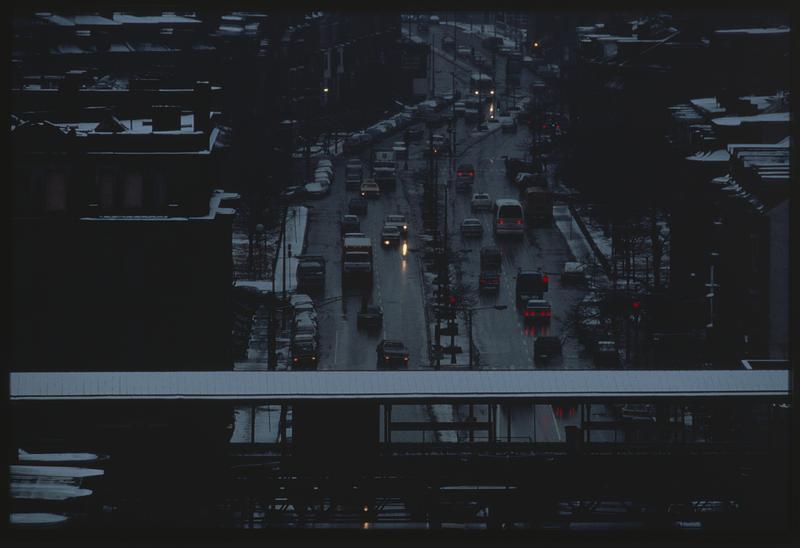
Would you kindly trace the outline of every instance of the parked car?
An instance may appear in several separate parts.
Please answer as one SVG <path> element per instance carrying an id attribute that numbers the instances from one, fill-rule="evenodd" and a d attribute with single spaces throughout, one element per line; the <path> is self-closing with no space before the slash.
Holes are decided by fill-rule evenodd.
<path id="1" fill-rule="evenodd" d="M 467 218 L 462 221 L 460 229 L 462 236 L 482 236 L 483 232 L 483 226 L 480 220 L 476 218 Z"/>
<path id="2" fill-rule="evenodd" d="M 381 234 L 381 242 L 384 247 L 400 245 L 401 240 L 401 231 L 399 227 L 391 225 L 384 225 Z"/>
<path id="3" fill-rule="evenodd" d="M 323 182 L 316 181 L 316 182 L 305 184 L 305 194 L 310 197 L 322 197 L 328 195 L 330 191 L 331 186 L 327 183 Z"/>
<path id="4" fill-rule="evenodd" d="M 368 202 L 363 198 L 358 197 L 354 197 L 349 200 L 348 209 L 348 214 L 359 215 L 366 215 L 368 210 Z"/>
<path id="5" fill-rule="evenodd" d="M 512 116 L 508 115 L 501 115 L 503 116 L 498 116 L 498 120 L 501 126 L 502 131 L 508 133 L 515 133 L 517 130 L 517 124 L 515 120 Z"/>
<path id="6" fill-rule="evenodd" d="M 585 282 L 585 265 L 578 262 L 566 262 L 562 270 L 561 277 L 561 281 L 563 284 L 574 283 L 579 284 Z"/>
<path id="7" fill-rule="evenodd" d="M 472 195 L 471 202 L 471 211 L 486 210 L 490 210 L 492 206 L 492 201 L 490 195 L 486 193 L 477 193 Z"/>
<path id="8" fill-rule="evenodd" d="M 376 349 L 377 357 L 377 367 L 397 365 L 408 367 L 409 356 L 409 352 L 403 343 L 399 341 L 389 340 L 382 340 L 378 345 Z"/>
<path id="9" fill-rule="evenodd" d="M 357 327 L 372 328 L 380 328 L 382 325 L 383 312 L 380 306 L 371 305 L 361 309 L 358 313 L 357 318 Z"/>
<path id="10" fill-rule="evenodd" d="M 391 215 L 387 215 L 384 222 L 384 226 L 395 226 L 399 228 L 401 233 L 405 238 L 408 234 L 408 222 L 405 215 L 397 214 L 393 214 Z"/>
<path id="11" fill-rule="evenodd" d="M 306 192 L 305 185 L 297 185 L 286 187 L 280 194 L 280 200 L 290 202 L 300 200 L 306 197 Z"/>
<path id="12" fill-rule="evenodd" d="M 380 187 L 376 182 L 372 181 L 366 181 L 361 184 L 360 191 L 361 196 L 365 198 L 370 197 L 376 198 L 380 197 Z"/>
<path id="13" fill-rule="evenodd" d="M 483 270 L 480 272 L 479 283 L 479 290 L 495 290 L 499 289 L 500 283 L 500 275 L 498 271 L 492 270 Z"/>
<path id="14" fill-rule="evenodd" d="M 341 230 L 342 234 L 350 232 L 360 232 L 360 221 L 358 216 L 349 214 L 343 216 L 341 220 Z"/>
<path id="15" fill-rule="evenodd" d="M 527 321 L 549 321 L 552 315 L 551 305 L 545 299 L 529 299 L 526 303 L 526 305 L 523 311 L 523 315 Z"/>

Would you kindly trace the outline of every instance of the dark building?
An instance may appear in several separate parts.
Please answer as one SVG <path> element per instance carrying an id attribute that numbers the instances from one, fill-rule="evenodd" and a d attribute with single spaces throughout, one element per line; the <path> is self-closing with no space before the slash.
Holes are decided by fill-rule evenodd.
<path id="1" fill-rule="evenodd" d="M 29 110 L 46 91 L 28 90 L 17 94 L 11 131 L 14 181 L 13 233 L 14 341 L 11 370 L 138 370 L 227 369 L 231 364 L 231 227 L 234 211 L 224 202 L 236 196 L 219 191 L 217 129 L 212 126 L 211 87 L 202 81 L 192 90 L 107 91 L 109 107 L 93 108 L 81 103 L 81 93 L 55 92 L 64 101 L 43 111 Z"/>

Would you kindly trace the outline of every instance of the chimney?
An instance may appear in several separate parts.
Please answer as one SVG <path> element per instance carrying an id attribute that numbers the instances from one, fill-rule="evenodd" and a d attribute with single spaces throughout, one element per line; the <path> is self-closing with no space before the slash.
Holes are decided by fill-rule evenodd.
<path id="1" fill-rule="evenodd" d="M 210 135 L 210 113 L 211 87 L 209 81 L 197 81 L 194 90 L 195 99 L 194 104 L 194 127 L 195 131 L 202 131 L 205 135 Z"/>
<path id="2" fill-rule="evenodd" d="M 179 106 L 165 105 L 153 105 L 153 118 L 152 127 L 154 132 L 161 131 L 180 131 L 181 127 L 181 110 Z"/>

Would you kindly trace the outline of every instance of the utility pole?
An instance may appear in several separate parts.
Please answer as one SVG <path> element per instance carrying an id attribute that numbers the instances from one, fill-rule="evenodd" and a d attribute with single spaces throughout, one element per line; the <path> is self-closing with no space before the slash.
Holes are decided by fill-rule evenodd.
<path id="1" fill-rule="evenodd" d="M 282 226 L 283 255 L 283 268 L 282 285 L 283 301 L 286 302 L 286 275 L 287 261 L 286 230 L 286 225 L 288 210 L 288 206 L 284 206 Z"/>
<path id="2" fill-rule="evenodd" d="M 435 42 L 434 38 L 435 34 L 431 33 L 431 47 L 430 45 L 431 51 L 431 98 L 435 97 L 435 59 L 434 42 Z"/>
<path id="3" fill-rule="evenodd" d="M 467 316 L 468 342 L 469 350 L 468 348 L 469 356 L 469 368 L 472 369 L 474 368 L 473 340 L 472 325 L 472 309 L 466 308 Z"/>
<path id="4" fill-rule="evenodd" d="M 456 88 L 455 77 L 455 71 L 451 72 L 453 97 L 450 138 L 451 144 L 451 173 L 455 171 L 456 153 L 456 128 L 455 99 Z"/>
<path id="5" fill-rule="evenodd" d="M 454 64 L 457 59 L 457 53 L 458 49 L 457 42 L 457 34 L 458 28 L 456 24 L 455 13 L 454 11 L 453 20 L 454 41 L 453 48 L 453 60 Z"/>

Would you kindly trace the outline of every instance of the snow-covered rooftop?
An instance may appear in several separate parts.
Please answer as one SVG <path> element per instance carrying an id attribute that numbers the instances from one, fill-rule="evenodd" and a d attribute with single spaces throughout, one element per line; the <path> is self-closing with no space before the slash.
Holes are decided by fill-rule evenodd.
<path id="1" fill-rule="evenodd" d="M 120 23 L 129 24 L 199 24 L 202 22 L 198 19 L 172 14 L 164 14 L 156 16 L 141 16 L 115 12 L 113 15 L 113 20 Z"/>
<path id="2" fill-rule="evenodd" d="M 720 149 L 709 152 L 699 152 L 693 155 L 687 156 L 686 160 L 692 161 L 715 162 L 728 162 L 730 159 L 730 153 L 726 150 Z"/>
<path id="3" fill-rule="evenodd" d="M 749 116 L 729 116 L 718 118 L 712 120 L 713 124 L 720 126 L 725 126 L 729 127 L 742 125 L 742 123 L 755 122 L 789 122 L 790 118 L 790 112 L 779 112 L 775 113 L 761 114 Z"/>
<path id="4" fill-rule="evenodd" d="M 719 104 L 716 97 L 711 97 L 709 98 L 701 98 L 691 99 L 690 102 L 695 108 L 705 113 L 712 114 L 724 114 L 727 110 Z"/>
<path id="5" fill-rule="evenodd" d="M 752 35 L 772 35 L 789 34 L 790 30 L 789 27 L 771 27 L 769 28 L 751 28 L 729 29 L 725 29 L 715 30 L 714 33 L 722 35 L 743 34 Z"/>

